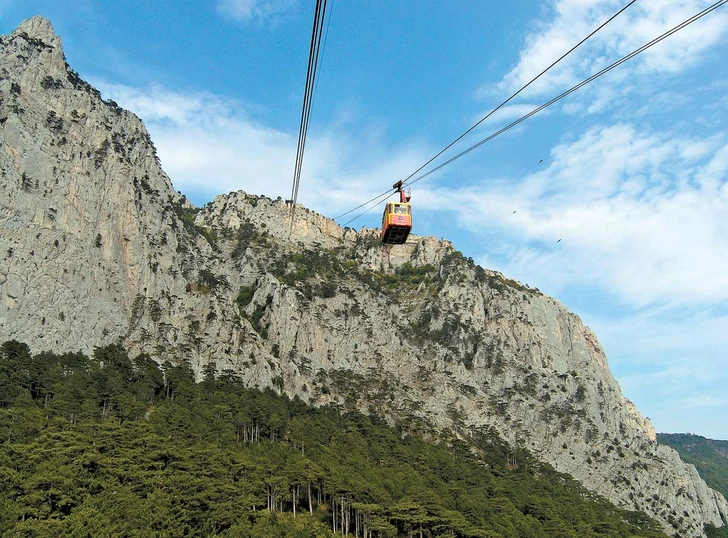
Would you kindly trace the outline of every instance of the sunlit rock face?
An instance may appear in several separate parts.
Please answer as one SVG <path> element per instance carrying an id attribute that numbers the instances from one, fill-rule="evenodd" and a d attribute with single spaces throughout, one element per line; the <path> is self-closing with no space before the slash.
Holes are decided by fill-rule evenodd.
<path id="1" fill-rule="evenodd" d="M 728 517 L 728 505 L 721 495 L 708 488 L 691 465 L 684 464 L 673 450 L 656 444 L 653 427 L 622 394 L 595 335 L 559 302 L 462 257 L 449 242 L 413 235 L 401 248 L 380 245 L 377 231 L 342 229 L 333 221 L 299 206 L 291 223 L 291 208 L 283 202 L 240 192 L 220 196 L 199 211 L 189 205 L 162 171 L 147 130 L 136 116 L 105 100 L 66 65 L 60 40 L 47 20 L 36 16 L 0 41 L 0 339 L 25 341 L 35 350 L 92 352 L 94 347 L 121 341 L 134 355 L 145 351 L 159 361 L 189 361 L 198 374 L 212 361 L 219 371 L 232 369 L 251 386 L 271 387 L 314 404 L 335 402 L 409 424 L 412 431 L 447 430 L 463 436 L 486 428 L 581 481 L 586 487 L 625 508 L 644 511 L 660 520 L 669 532 L 699 538 L 705 522 L 721 527 Z"/>

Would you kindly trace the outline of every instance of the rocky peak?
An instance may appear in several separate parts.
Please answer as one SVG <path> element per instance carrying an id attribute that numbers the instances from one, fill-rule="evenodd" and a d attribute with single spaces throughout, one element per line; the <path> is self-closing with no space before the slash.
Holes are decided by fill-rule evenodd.
<path id="1" fill-rule="evenodd" d="M 0 212 L 3 216 L 2 251 L 4 259 L 0 260 L 0 301 L 8 310 L 0 315 L 0 324 L 25 325 L 26 336 L 51 348 L 73 335 L 88 334 L 91 338 L 80 337 L 71 348 L 91 351 L 91 339 L 104 338 L 118 339 L 125 333 L 129 310 L 137 294 L 154 294 L 158 286 L 167 290 L 179 286 L 184 292 L 185 282 L 175 284 L 176 274 L 164 271 L 169 267 L 148 250 L 157 241 L 174 246 L 176 256 L 184 257 L 189 250 L 179 246 L 181 241 L 193 242 L 180 218 L 188 208 L 160 167 L 153 144 L 141 120 L 109 101 L 104 101 L 98 91 L 80 78 L 66 63 L 60 41 L 45 18 L 37 17 L 23 22 L 15 32 L 0 39 L 0 134 L 4 143 L 0 156 Z M 54 312 L 21 321 L 25 314 L 14 306 L 29 299 L 48 301 Z M 71 314 L 60 303 L 86 305 Z M 37 231 L 28 237 L 28 225 Z"/>
<path id="2" fill-rule="evenodd" d="M 29 19 L 24 20 L 11 35 L 13 36 L 25 34 L 28 37 L 34 40 L 38 40 L 55 47 L 61 47 L 61 42 L 60 37 L 56 35 L 53 26 L 49 20 L 41 16 L 37 15 Z"/>

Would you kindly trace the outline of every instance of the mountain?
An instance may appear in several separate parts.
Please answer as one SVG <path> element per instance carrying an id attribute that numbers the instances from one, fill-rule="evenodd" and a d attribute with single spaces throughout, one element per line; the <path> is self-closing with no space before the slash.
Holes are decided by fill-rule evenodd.
<path id="1" fill-rule="evenodd" d="M 669 434 L 661 433 L 656 435 L 659 443 L 672 447 L 680 454 L 681 459 L 695 466 L 708 485 L 728 497 L 728 440 L 714 440 L 691 434 Z"/>
<path id="2" fill-rule="evenodd" d="M 187 360 L 200 378 L 205 369 L 234 370 L 248 387 L 271 388 L 314 405 L 335 404 L 409 424 L 410 434 L 450 431 L 464 438 L 486 427 L 623 508 L 644 511 L 681 536 L 702 537 L 704 525 L 724 526 L 728 520 L 728 504 L 723 496 L 707 487 L 693 466 L 684 463 L 673 449 L 657 443 L 653 427 L 622 394 L 595 335 L 558 301 L 465 258 L 447 241 L 414 236 L 402 247 L 381 246 L 376 230 L 341 228 L 332 220 L 299 206 L 292 228 L 285 202 L 239 192 L 222 195 L 199 210 L 177 193 L 160 166 L 151 140 L 141 121 L 85 83 L 65 62 L 60 40 L 47 20 L 36 16 L 0 40 L 0 339 L 27 342 L 33 351 L 92 351 L 96 347 L 120 342 L 134 354 L 147 353 L 158 362 Z"/>

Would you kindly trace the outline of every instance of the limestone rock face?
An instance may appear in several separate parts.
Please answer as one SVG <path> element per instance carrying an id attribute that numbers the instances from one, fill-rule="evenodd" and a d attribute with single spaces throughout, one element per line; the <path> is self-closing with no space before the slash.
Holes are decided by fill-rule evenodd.
<path id="1" fill-rule="evenodd" d="M 0 323 L 18 339 L 43 343 L 41 347 L 70 346 L 88 351 L 100 342 L 126 337 L 129 313 L 137 295 L 153 297 L 179 289 L 184 292 L 186 281 L 179 271 L 185 255 L 178 253 L 178 213 L 184 210 L 184 203 L 160 168 L 146 129 L 137 117 L 102 99 L 99 94 L 66 65 L 60 41 L 47 20 L 37 17 L 24 22 L 12 35 L 2 37 L 0 61 L 0 130 L 3 139 L 0 154 L 0 215 L 2 219 L 2 257 L 0 279 L 7 282 L 0 293 Z"/>
<path id="2" fill-rule="evenodd" d="M 462 257 L 448 241 L 412 236 L 404 247 L 381 246 L 376 230 L 341 229 L 334 221 L 298 206 L 292 227 L 287 204 L 241 192 L 220 196 L 199 211 L 188 204 L 162 171 L 149 135 L 139 119 L 101 96 L 66 65 L 60 42 L 49 22 L 36 16 L 0 41 L 0 339 L 26 341 L 34 351 L 92 351 L 94 347 L 120 341 L 134 354 L 146 351 L 159 361 L 189 361 L 197 373 L 212 361 L 219 370 L 235 370 L 250 386 L 271 387 L 314 404 L 335 402 L 409 423 L 412 430 L 445 429 L 464 436 L 480 428 L 495 431 L 622 507 L 646 512 L 660 520 L 669 532 L 699 538 L 705 523 L 721 526 L 728 520 L 728 505 L 721 495 L 708 488 L 692 466 L 682 462 L 674 450 L 657 444 L 652 426 L 623 395 L 595 335 L 559 302 Z"/>

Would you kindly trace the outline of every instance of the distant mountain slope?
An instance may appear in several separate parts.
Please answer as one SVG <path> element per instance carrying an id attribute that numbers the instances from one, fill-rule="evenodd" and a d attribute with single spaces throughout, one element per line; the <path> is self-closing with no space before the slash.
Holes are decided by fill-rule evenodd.
<path id="1" fill-rule="evenodd" d="M 351 230 L 301 206 L 291 229 L 285 202 L 239 192 L 221 196 L 199 210 L 186 203 L 161 168 L 145 127 L 137 117 L 104 99 L 66 64 L 59 39 L 48 20 L 35 16 L 0 42 L 0 341 L 19 340 L 35 351 L 92 352 L 95 347 L 120 342 L 134 355 L 146 353 L 159 363 L 185 359 L 200 379 L 210 364 L 235 372 L 248 387 L 270 388 L 313 405 L 334 404 L 409 425 L 410 433 L 444 431 L 465 437 L 484 427 L 583 483 L 589 490 L 626 509 L 644 511 L 684 537 L 701 537 L 705 523 L 722 526 L 728 519 L 728 503 L 670 448 L 656 443 L 652 426 L 622 393 L 595 335 L 558 301 L 464 258 L 448 241 L 413 236 L 401 247 L 382 246 L 375 230 Z"/>
<path id="2" fill-rule="evenodd" d="M 669 434 L 659 433 L 657 437 L 658 443 L 670 446 L 676 450 L 684 461 L 695 465 L 700 474 L 709 486 L 728 497 L 728 440 L 714 440 L 691 434 Z"/>

